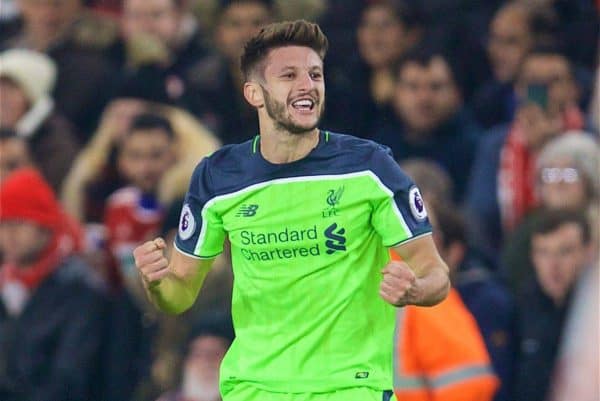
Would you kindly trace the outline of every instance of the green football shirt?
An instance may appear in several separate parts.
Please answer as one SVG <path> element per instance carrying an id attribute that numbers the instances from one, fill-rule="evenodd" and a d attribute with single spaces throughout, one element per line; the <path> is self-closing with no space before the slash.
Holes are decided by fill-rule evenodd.
<path id="1" fill-rule="evenodd" d="M 271 164 L 261 156 L 258 138 L 239 145 L 226 146 L 201 162 L 195 171 L 183 206 L 175 245 L 178 250 L 193 257 L 212 258 L 222 252 L 225 238 L 230 240 L 234 277 L 232 312 L 236 337 L 221 366 L 221 388 L 224 395 L 237 383 L 245 382 L 267 391 L 280 392 L 327 392 L 339 389 L 363 386 L 383 391 L 392 388 L 392 364 L 394 309 L 379 296 L 382 269 L 389 260 L 388 248 L 432 231 L 419 192 L 412 182 L 398 167 L 387 148 L 372 142 L 345 135 L 321 132 L 318 145 L 303 159 L 288 164 Z"/>

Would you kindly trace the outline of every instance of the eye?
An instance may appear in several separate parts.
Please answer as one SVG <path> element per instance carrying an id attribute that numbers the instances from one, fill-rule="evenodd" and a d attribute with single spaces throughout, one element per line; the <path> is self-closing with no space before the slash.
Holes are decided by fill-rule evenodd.
<path id="1" fill-rule="evenodd" d="M 310 75 L 313 80 L 318 80 L 322 79 L 322 73 L 318 72 L 312 72 Z"/>
<path id="2" fill-rule="evenodd" d="M 295 77 L 295 73 L 291 72 L 283 73 L 281 77 L 287 79 L 293 79 Z"/>

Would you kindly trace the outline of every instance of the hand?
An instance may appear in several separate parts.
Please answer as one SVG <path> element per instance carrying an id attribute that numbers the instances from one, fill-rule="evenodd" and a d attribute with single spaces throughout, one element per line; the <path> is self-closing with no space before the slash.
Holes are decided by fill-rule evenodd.
<path id="1" fill-rule="evenodd" d="M 164 254 L 166 243 L 162 238 L 157 238 L 153 240 L 146 242 L 138 247 L 133 252 L 136 266 L 140 273 L 145 284 L 152 286 L 158 285 L 161 279 L 165 277 L 170 271 L 168 265 L 170 264 Z"/>
<path id="2" fill-rule="evenodd" d="M 409 304 L 416 304 L 420 298 L 420 292 L 417 279 L 411 268 L 405 262 L 397 261 L 390 261 L 382 271 L 383 275 L 383 279 L 380 286 L 380 296 L 386 301 L 395 306 L 403 306 Z"/>
<path id="3" fill-rule="evenodd" d="M 517 120 L 524 133 L 524 139 L 527 145 L 531 149 L 536 149 L 540 147 L 554 136 L 560 132 L 560 120 L 549 116 L 539 105 L 531 103 L 520 108 L 517 113 Z"/>

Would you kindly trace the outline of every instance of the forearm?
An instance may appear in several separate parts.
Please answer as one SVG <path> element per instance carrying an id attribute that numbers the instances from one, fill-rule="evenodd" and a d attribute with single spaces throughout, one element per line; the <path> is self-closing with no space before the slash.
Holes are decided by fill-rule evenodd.
<path id="1" fill-rule="evenodd" d="M 418 295 L 413 304 L 420 306 L 432 306 L 437 304 L 445 299 L 450 289 L 450 284 L 447 267 L 443 266 L 437 266 L 429 270 L 425 276 L 417 278 L 416 283 L 417 291 Z"/>
<path id="2" fill-rule="evenodd" d="M 191 307 L 195 301 L 206 276 L 208 269 L 199 268 L 194 274 L 183 275 L 177 274 L 172 271 L 166 276 L 157 282 L 148 283 L 143 280 L 147 295 L 151 302 L 161 311 L 172 314 L 179 314 L 185 311 Z"/>

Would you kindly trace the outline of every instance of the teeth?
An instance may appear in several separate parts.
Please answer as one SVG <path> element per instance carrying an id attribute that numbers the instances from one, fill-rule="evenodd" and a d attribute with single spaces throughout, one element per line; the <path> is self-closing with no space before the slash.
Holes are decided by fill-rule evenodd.
<path id="1" fill-rule="evenodd" d="M 291 104 L 295 107 L 305 107 L 309 108 L 312 107 L 313 103 L 313 101 L 307 99 L 304 99 L 296 101 Z"/>

